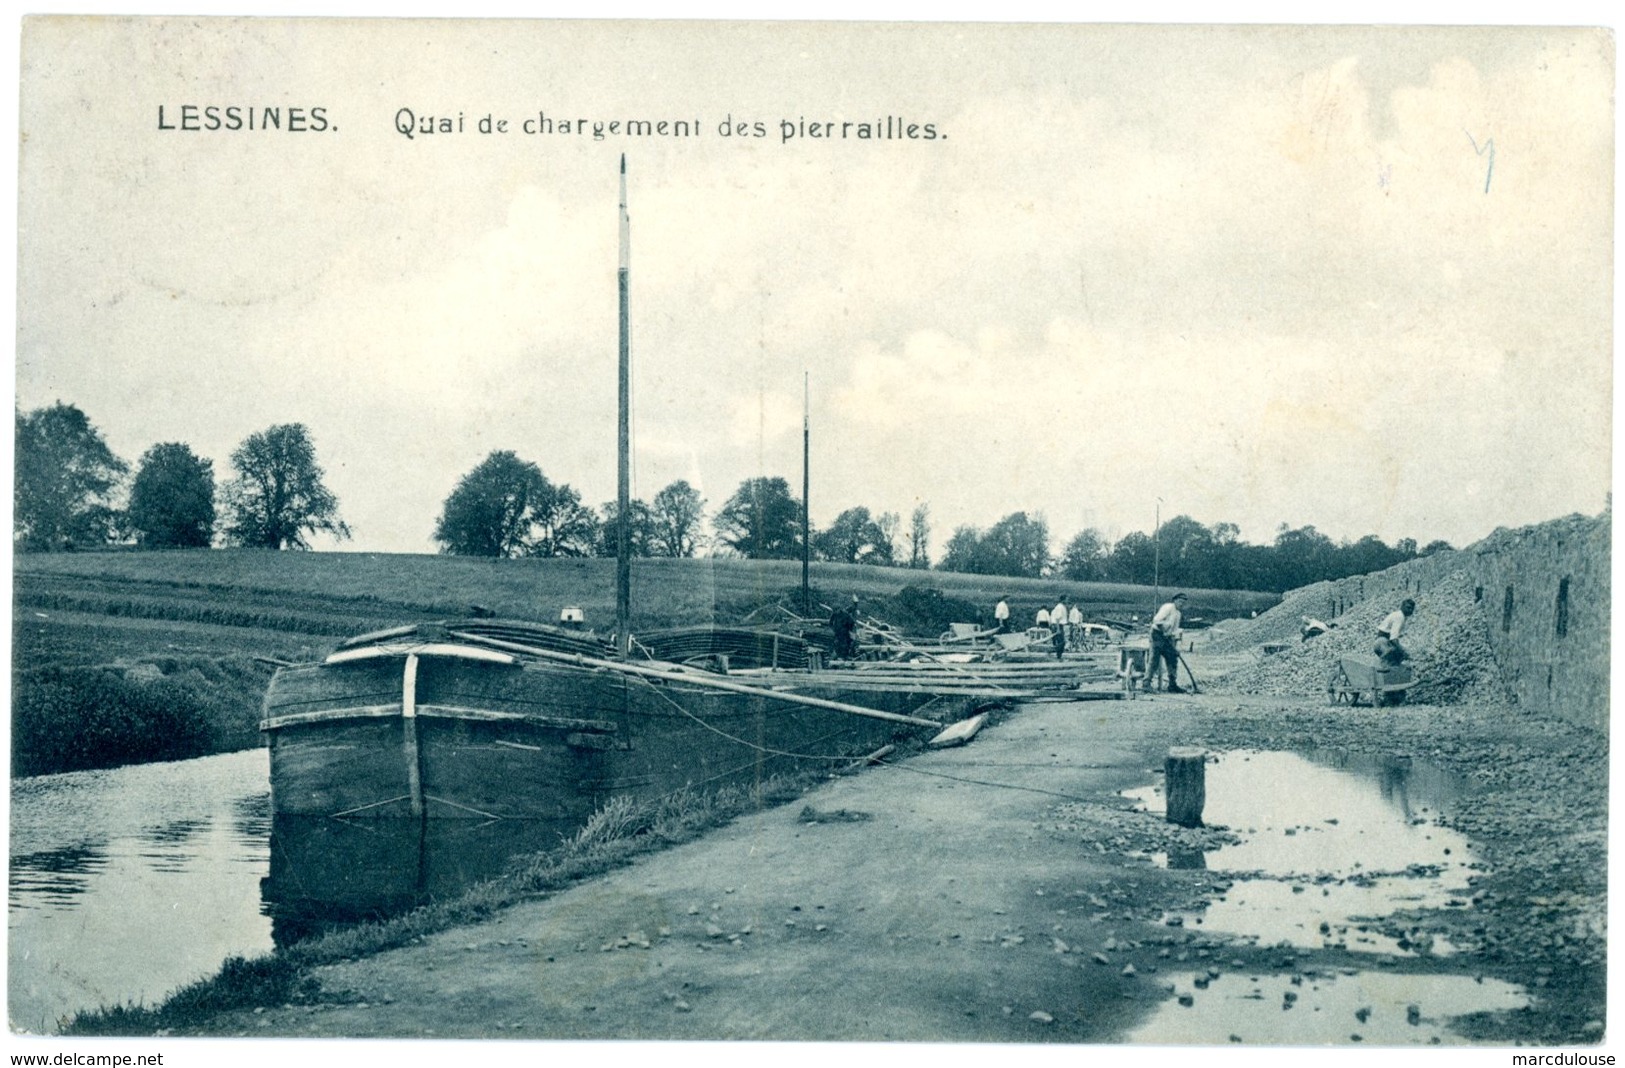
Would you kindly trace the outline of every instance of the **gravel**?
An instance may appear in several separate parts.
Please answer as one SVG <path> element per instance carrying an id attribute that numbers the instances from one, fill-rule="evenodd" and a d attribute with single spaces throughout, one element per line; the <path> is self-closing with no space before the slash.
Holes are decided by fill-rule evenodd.
<path id="1" fill-rule="evenodd" d="M 1256 657 L 1210 683 L 1214 690 L 1266 696 L 1308 696 L 1326 693 L 1340 657 L 1372 655 L 1378 623 L 1398 605 L 1392 596 L 1375 597 L 1350 605 L 1328 632 L 1304 641 L 1298 634 L 1310 606 L 1324 606 L 1328 583 L 1293 592 L 1281 605 L 1248 624 L 1246 634 L 1236 631 L 1203 646 L 1203 651 L 1226 652 L 1243 640 L 1255 644 L 1287 640 L 1287 647 L 1271 654 L 1258 649 Z M 1469 575 L 1458 570 L 1414 597 L 1417 612 L 1408 620 L 1400 641 L 1409 653 L 1415 685 L 1407 692 L 1407 701 L 1431 704 L 1506 704 L 1510 699 L 1488 639 Z"/>

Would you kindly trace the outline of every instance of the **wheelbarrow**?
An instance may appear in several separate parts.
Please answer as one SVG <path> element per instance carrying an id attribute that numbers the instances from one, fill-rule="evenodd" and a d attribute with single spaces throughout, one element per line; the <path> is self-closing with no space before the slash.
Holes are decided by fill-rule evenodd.
<path id="1" fill-rule="evenodd" d="M 1143 688 L 1149 669 L 1150 651 L 1147 645 L 1125 645 L 1119 648 L 1119 663 L 1117 673 L 1128 699 L 1134 699 Z"/>
<path id="2" fill-rule="evenodd" d="M 1410 668 L 1404 664 L 1388 665 L 1374 657 L 1346 656 L 1340 659 L 1327 684 L 1329 701 L 1333 704 L 1346 702 L 1351 705 L 1358 705 L 1367 700 L 1372 706 L 1403 704 L 1406 691 L 1414 685 Z"/>

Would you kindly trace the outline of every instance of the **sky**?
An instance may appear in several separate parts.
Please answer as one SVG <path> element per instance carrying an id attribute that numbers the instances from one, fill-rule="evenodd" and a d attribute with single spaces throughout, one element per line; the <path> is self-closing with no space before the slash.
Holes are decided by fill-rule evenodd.
<path id="1" fill-rule="evenodd" d="M 958 525 L 985 527 L 1018 509 L 1046 517 L 1055 551 L 1084 526 L 1116 538 L 1181 513 L 1267 543 L 1283 523 L 1332 536 L 1469 543 L 1495 529 L 1605 508 L 1612 470 L 1613 41 L 1600 31 L 1542 29 L 976 25 L 251 22 L 59 19 L 27 24 L 22 49 L 16 404 L 25 411 L 60 400 L 80 406 L 131 465 L 155 442 L 184 441 L 229 478 L 231 450 L 272 423 L 305 423 L 354 539 L 317 547 L 425 553 L 444 497 L 491 450 L 511 449 L 596 505 L 615 496 L 617 170 L 625 152 L 630 196 L 635 496 L 686 478 L 716 510 L 746 477 L 783 476 L 799 494 L 805 381 L 815 527 L 857 504 L 878 512 L 930 507 L 934 556 Z M 323 132 L 164 130 L 186 105 L 323 109 Z M 523 132 L 535 119 L 688 121 L 699 132 L 683 139 Z M 935 130 L 936 139 L 812 137 L 801 124 L 886 122 Z M 397 125 L 460 116 L 464 132 L 403 135 Z"/>

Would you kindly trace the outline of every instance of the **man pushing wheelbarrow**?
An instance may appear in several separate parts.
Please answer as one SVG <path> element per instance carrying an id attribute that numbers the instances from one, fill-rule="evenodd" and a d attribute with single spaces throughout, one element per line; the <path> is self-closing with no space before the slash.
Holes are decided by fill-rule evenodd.
<path id="1" fill-rule="evenodd" d="M 1406 622 L 1415 611 L 1416 607 L 1414 600 L 1408 598 L 1403 600 L 1399 608 L 1384 618 L 1377 628 L 1378 641 L 1373 651 L 1385 667 L 1397 666 L 1409 659 L 1409 655 L 1400 644 L 1398 640 Z"/>

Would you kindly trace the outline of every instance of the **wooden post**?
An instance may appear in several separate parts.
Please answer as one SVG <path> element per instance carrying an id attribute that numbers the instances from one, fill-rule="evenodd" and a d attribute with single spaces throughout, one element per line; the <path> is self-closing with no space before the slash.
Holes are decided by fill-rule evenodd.
<path id="1" fill-rule="evenodd" d="M 407 774 L 410 813 L 413 818 L 420 817 L 424 814 L 424 798 L 421 780 L 421 762 L 416 725 L 417 705 L 416 694 L 419 657 L 415 655 L 408 655 L 405 660 L 401 709 L 403 728 L 403 753 Z"/>
<path id="2" fill-rule="evenodd" d="M 1165 761 L 1166 820 L 1185 827 L 1198 827 L 1203 825 L 1202 814 L 1205 803 L 1205 768 L 1206 754 L 1203 749 L 1191 747 L 1176 747 L 1170 749 Z"/>

